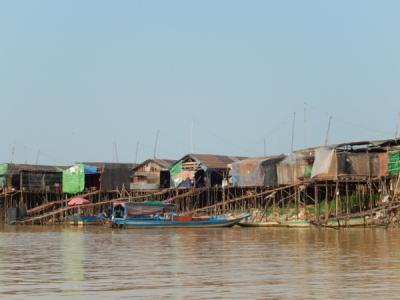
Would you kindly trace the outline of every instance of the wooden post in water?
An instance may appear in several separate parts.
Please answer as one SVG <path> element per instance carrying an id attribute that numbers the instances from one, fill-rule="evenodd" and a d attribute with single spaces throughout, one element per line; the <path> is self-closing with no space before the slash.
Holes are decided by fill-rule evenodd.
<path id="1" fill-rule="evenodd" d="M 348 218 L 350 212 L 349 203 L 349 192 L 348 179 L 346 179 L 346 214 Z"/>
<path id="2" fill-rule="evenodd" d="M 299 218 L 299 198 L 298 200 L 299 193 L 299 189 L 300 188 L 296 187 L 294 189 L 294 205 L 296 216 L 296 220 L 300 219 Z"/>
<path id="3" fill-rule="evenodd" d="M 335 195 L 335 214 L 336 218 L 338 217 L 339 213 L 339 178 L 336 182 Z"/>
<path id="4" fill-rule="evenodd" d="M 222 210 L 222 214 L 225 214 L 225 197 L 226 195 L 225 190 L 225 186 L 223 186 L 222 189 L 222 203 L 223 201 Z"/>
<path id="5" fill-rule="evenodd" d="M 329 217 L 329 213 L 328 198 L 328 183 L 326 180 L 325 185 L 325 213 L 324 211 L 325 215 L 325 221 L 326 223 Z"/>
<path id="6" fill-rule="evenodd" d="M 320 215 L 318 199 L 318 186 L 316 182 L 314 184 L 314 194 L 315 210 L 315 214 L 317 222 L 319 223 L 320 219 Z"/>
<path id="7" fill-rule="evenodd" d="M 369 201 L 370 215 L 370 219 L 372 219 L 373 202 L 372 191 L 372 174 L 371 167 L 370 154 L 368 149 L 367 148 L 367 152 L 368 168 L 369 177 L 368 179 L 369 197 Z"/>
<path id="8" fill-rule="evenodd" d="M 20 192 L 20 199 L 18 207 L 22 207 L 23 203 L 23 181 L 22 170 L 20 173 L 20 188 L 19 186 Z"/>

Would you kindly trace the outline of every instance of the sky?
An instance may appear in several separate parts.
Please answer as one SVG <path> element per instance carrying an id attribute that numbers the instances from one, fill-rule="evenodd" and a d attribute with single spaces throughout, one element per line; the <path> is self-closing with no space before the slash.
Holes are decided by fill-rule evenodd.
<path id="1" fill-rule="evenodd" d="M 2 117 L 0 149 L 0 162 L 55 164 L 69 164 L 80 161 L 139 162 L 153 156 L 155 147 L 157 158 L 178 159 L 189 152 L 249 156 L 258 156 L 291 152 L 292 146 L 296 149 L 324 144 L 327 137 L 329 143 L 390 138 L 395 136 L 400 110 L 400 17 L 400 1 L 384 1 L 256 0 L 130 1 L 75 0 L 43 1 L 0 0 L 0 110 Z M 329 116 L 333 119 L 328 131 Z"/>

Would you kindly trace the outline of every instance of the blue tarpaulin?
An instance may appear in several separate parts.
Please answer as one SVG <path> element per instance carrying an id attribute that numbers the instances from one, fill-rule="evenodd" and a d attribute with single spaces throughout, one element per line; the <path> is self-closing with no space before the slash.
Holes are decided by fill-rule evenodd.
<path id="1" fill-rule="evenodd" d="M 87 174 L 95 174 L 99 173 L 97 169 L 97 167 L 88 165 L 83 165 L 84 167 L 84 173 Z"/>

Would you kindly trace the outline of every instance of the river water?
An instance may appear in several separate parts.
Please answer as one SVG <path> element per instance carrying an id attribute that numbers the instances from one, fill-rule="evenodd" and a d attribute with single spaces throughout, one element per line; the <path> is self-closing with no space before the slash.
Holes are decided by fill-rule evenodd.
<path id="1" fill-rule="evenodd" d="M 352 229 L 340 230 L 311 228 L 307 229 L 261 228 L 122 230 L 99 227 L 0 227 L 0 298 L 13 299 L 53 299 L 59 297 L 65 299 L 222 299 L 341 299 L 356 298 L 365 299 L 400 298 L 400 229 Z"/>

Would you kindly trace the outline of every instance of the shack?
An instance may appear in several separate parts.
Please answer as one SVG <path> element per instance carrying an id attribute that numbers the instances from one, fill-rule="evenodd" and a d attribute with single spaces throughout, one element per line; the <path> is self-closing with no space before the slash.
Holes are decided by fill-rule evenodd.
<path id="1" fill-rule="evenodd" d="M 384 140 L 382 141 L 367 141 L 347 143 L 326 146 L 315 149 L 315 161 L 312 170 L 311 178 L 319 180 L 337 180 L 341 178 L 345 178 L 355 180 L 365 180 L 369 178 L 374 178 L 385 177 L 389 175 L 395 175 L 397 167 L 396 164 L 396 155 L 400 155 L 397 149 L 397 140 Z"/>
<path id="2" fill-rule="evenodd" d="M 296 184 L 308 179 L 311 177 L 311 172 L 314 161 L 314 151 L 311 149 L 307 149 L 298 151 L 285 155 L 284 159 L 280 160 L 277 164 L 277 169 L 278 185 L 280 186 Z"/>
<path id="3" fill-rule="evenodd" d="M 169 188 L 170 184 L 169 168 L 170 168 L 172 164 L 176 162 L 175 160 L 165 159 L 149 159 L 136 166 L 132 170 L 132 181 L 130 186 L 131 190 L 155 190 L 161 188 Z"/>
<path id="4" fill-rule="evenodd" d="M 223 179 L 227 177 L 229 173 L 229 169 L 228 165 L 234 162 L 244 159 L 245 157 L 202 154 L 188 154 L 173 164 L 170 168 L 170 187 L 208 187 L 221 186 Z"/>
<path id="5" fill-rule="evenodd" d="M 231 179 L 232 186 L 237 187 L 274 187 L 278 186 L 278 180 L 277 167 L 278 163 L 282 161 L 286 157 L 283 155 L 277 155 L 279 156 L 261 157 L 249 158 L 234 162 L 230 164 L 230 169 L 229 176 Z"/>
<path id="6" fill-rule="evenodd" d="M 109 192 L 112 191 L 124 189 L 129 189 L 131 181 L 132 169 L 137 165 L 133 163 L 120 163 L 98 162 L 85 162 L 85 164 L 97 167 L 97 169 L 100 175 L 100 190 Z"/>
<path id="7" fill-rule="evenodd" d="M 77 164 L 65 170 L 62 172 L 63 192 L 66 193 L 73 194 L 80 193 L 84 191 L 93 190 L 100 190 L 100 173 L 97 167 L 92 165 L 84 164 Z"/>
<path id="8" fill-rule="evenodd" d="M 67 167 L 61 166 L 35 165 L 25 164 L 5 163 L 0 165 L 0 189 L 4 191 L 42 192 L 51 192 L 60 193 L 62 184 L 62 172 Z"/>

